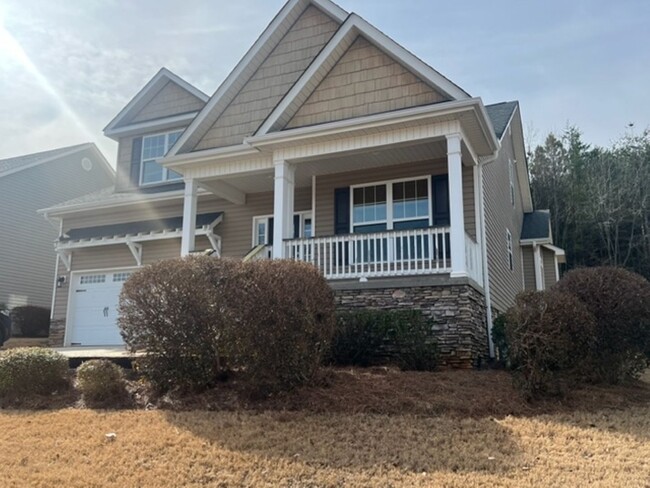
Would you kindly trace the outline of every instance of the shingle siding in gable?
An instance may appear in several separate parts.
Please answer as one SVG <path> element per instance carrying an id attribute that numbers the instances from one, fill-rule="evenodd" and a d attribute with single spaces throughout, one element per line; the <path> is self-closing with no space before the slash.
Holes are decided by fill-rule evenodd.
<path id="1" fill-rule="evenodd" d="M 292 27 L 251 78 L 242 88 L 235 98 L 219 117 L 198 143 L 193 150 L 198 150 L 240 144 L 244 138 L 254 133 L 260 125 L 312 61 L 338 28 L 338 23 L 312 5 L 299 17 Z"/>
<path id="2" fill-rule="evenodd" d="M 514 154 L 512 138 L 508 136 L 502 140 L 502 145 L 497 159 L 483 168 L 484 183 L 485 211 L 489 278 L 493 307 L 500 312 L 505 312 L 514 302 L 515 297 L 523 288 L 522 249 L 519 244 L 519 240 L 523 219 L 522 200 L 519 186 L 515 183 L 515 204 L 513 208 L 510 198 L 509 172 L 508 168 L 509 159 L 514 159 Z M 506 228 L 511 231 L 513 242 L 513 252 L 514 270 L 510 270 L 508 262 L 508 256 L 506 244 Z M 522 171 L 521 162 L 517 166 L 517 171 Z"/>
<path id="3" fill-rule="evenodd" d="M 445 101 L 445 97 L 430 87 L 363 37 L 359 36 L 310 96 L 288 124 L 286 128 L 293 128 L 312 125 Z"/>
<path id="4" fill-rule="evenodd" d="M 92 150 L 84 150 L 62 158 L 0 178 L 0 207 L 4 209 L 0 214 L 0 294 L 0 303 L 11 303 L 11 295 L 26 296 L 29 303 L 50 308 L 55 264 L 55 254 L 53 244 L 58 234 L 57 230 L 40 215 L 36 211 L 111 185 L 112 179 L 103 167 Z M 81 161 L 85 156 L 93 161 L 92 171 L 84 171 L 81 166 Z"/>
<path id="5" fill-rule="evenodd" d="M 203 101 L 180 87 L 175 83 L 170 81 L 155 95 L 151 101 L 136 114 L 130 122 L 132 123 L 145 121 L 164 117 L 198 111 L 206 104 Z"/>

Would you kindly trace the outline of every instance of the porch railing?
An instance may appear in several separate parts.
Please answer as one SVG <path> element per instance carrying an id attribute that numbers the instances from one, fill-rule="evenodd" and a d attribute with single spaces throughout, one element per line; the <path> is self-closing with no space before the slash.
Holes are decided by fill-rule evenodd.
<path id="1" fill-rule="evenodd" d="M 480 245 L 470 236 L 466 232 L 465 237 L 465 247 L 467 271 L 469 275 L 474 281 L 482 286 L 483 284 L 483 271 Z"/>
<path id="2" fill-rule="evenodd" d="M 450 227 L 436 227 L 419 229 L 389 231 L 374 233 L 361 233 L 315 238 L 285 240 L 287 258 L 309 262 L 318 267 L 327 279 L 334 279 L 450 273 L 451 265 L 449 246 Z"/>

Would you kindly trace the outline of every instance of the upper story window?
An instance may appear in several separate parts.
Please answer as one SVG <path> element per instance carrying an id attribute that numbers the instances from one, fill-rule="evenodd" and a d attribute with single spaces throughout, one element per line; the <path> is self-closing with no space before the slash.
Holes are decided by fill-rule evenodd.
<path id="1" fill-rule="evenodd" d="M 142 158 L 140 180 L 140 185 L 148 185 L 167 181 L 180 179 L 181 175 L 160 165 L 157 161 L 165 156 L 169 150 L 180 136 L 182 131 L 171 132 L 143 137 L 142 146 Z"/>
<path id="2" fill-rule="evenodd" d="M 509 175 L 510 193 L 510 197 L 511 203 L 514 207 L 515 203 L 515 162 L 511 160 L 508 161 L 509 169 Z"/>
<path id="3" fill-rule="evenodd" d="M 431 207 L 430 192 L 430 177 L 402 180 L 364 186 L 358 186 L 352 187 L 352 232 L 372 232 L 390 229 L 405 229 L 428 226 L 430 222 L 430 211 Z"/>

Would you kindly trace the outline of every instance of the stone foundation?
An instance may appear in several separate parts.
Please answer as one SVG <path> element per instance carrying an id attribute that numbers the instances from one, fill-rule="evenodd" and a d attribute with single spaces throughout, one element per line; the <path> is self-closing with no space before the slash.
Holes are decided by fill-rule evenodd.
<path id="1" fill-rule="evenodd" d="M 50 325 L 48 344 L 51 347 L 63 347 L 64 343 L 65 325 L 65 319 L 58 319 L 56 320 L 51 320 Z"/>
<path id="2" fill-rule="evenodd" d="M 351 310 L 363 308 L 386 309 L 418 309 L 433 321 L 432 335 L 438 346 L 441 365 L 456 368 L 465 368 L 478 367 L 488 359 L 488 344 L 486 324 L 486 311 L 484 295 L 474 287 L 468 284 L 451 285 L 405 286 L 374 287 L 370 286 L 349 288 L 335 287 L 335 297 L 338 310 Z"/>

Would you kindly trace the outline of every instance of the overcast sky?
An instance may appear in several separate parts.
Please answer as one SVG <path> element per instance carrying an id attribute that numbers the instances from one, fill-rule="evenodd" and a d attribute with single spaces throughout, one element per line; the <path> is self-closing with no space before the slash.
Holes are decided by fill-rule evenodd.
<path id="1" fill-rule="evenodd" d="M 283 4 L 284 0 L 193 0 L 173 1 L 151 0 L 0 0 L 0 158 L 84 142 L 95 141 L 113 165 L 118 144 L 104 137 L 101 130 L 163 65 L 207 93 L 212 94 Z M 428 0 L 340 0 L 339 4 L 348 11 L 354 11 L 486 104 L 513 99 L 520 100 L 526 133 L 533 143 L 540 142 L 549 131 L 562 131 L 569 123 L 580 127 L 587 143 L 607 145 L 625 133 L 630 122 L 638 133 L 650 124 L 650 0 L 554 0 L 536 1 L 506 0 L 447 2 Z"/>

